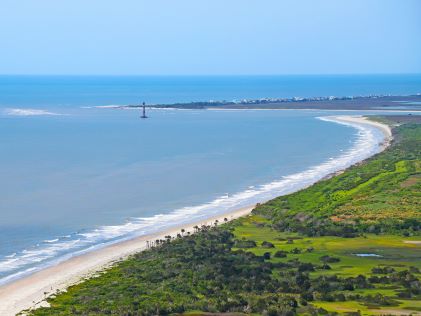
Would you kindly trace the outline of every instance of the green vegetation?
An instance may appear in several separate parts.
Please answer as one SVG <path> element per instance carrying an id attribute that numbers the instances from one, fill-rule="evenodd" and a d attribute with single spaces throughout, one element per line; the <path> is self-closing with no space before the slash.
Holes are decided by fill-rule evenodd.
<path id="1" fill-rule="evenodd" d="M 255 213 L 260 214 L 271 220 L 273 227 L 280 231 L 298 232 L 308 236 L 318 236 L 322 235 L 349 237 L 354 237 L 362 233 L 405 233 L 409 235 L 419 234 L 421 227 L 420 203 L 421 199 L 421 136 L 419 124 L 410 124 L 396 128 L 397 139 L 391 148 L 362 164 L 351 168 L 344 173 L 326 181 L 322 181 L 305 190 L 286 196 L 275 199 L 256 208 Z"/>
<path id="2" fill-rule="evenodd" d="M 196 234 L 173 240 L 164 240 L 152 249 L 138 254 L 116 265 L 101 275 L 77 285 L 49 300 L 52 308 L 43 308 L 33 311 L 32 315 L 148 315 L 167 314 L 208 315 L 215 313 L 273 315 L 388 315 L 421 313 L 421 125 L 413 122 L 395 127 L 395 141 L 389 149 L 333 178 L 322 181 L 304 190 L 278 198 L 256 207 L 251 215 L 218 227 L 202 226 Z"/>

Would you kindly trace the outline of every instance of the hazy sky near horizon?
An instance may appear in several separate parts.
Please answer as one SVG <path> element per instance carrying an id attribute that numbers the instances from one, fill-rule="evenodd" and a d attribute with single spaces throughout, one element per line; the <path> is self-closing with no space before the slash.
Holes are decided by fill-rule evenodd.
<path id="1" fill-rule="evenodd" d="M 147 0 L 63 0 L 2 0 L 0 11 L 0 74 L 90 74 L 137 75 L 276 74 L 394 73 L 421 73 L 421 0 L 311 0 Z"/>

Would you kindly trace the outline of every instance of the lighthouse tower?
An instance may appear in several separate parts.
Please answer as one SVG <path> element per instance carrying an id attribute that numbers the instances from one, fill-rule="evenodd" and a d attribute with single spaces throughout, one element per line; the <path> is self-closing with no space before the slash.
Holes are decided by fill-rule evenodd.
<path id="1" fill-rule="evenodd" d="M 142 105 L 142 113 L 141 118 L 144 119 L 148 118 L 146 115 L 145 102 L 143 102 Z"/>

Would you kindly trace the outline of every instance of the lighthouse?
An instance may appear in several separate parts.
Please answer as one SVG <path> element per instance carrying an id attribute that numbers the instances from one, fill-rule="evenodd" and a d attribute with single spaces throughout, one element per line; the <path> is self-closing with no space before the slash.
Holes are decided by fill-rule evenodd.
<path id="1" fill-rule="evenodd" d="M 141 118 L 144 119 L 148 118 L 146 115 L 146 109 L 145 102 L 143 102 L 142 105 L 142 113 Z"/>

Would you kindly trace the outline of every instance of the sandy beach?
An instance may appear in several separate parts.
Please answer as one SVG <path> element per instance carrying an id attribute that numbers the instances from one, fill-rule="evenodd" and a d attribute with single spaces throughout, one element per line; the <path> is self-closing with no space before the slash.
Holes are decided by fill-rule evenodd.
<path id="1" fill-rule="evenodd" d="M 118 261 L 122 260 L 135 253 L 147 249 L 147 241 L 153 241 L 157 239 L 165 239 L 165 236 L 171 235 L 173 238 L 184 229 L 186 233 L 194 233 L 194 226 L 209 225 L 213 225 L 217 219 L 221 223 L 226 219 L 231 220 L 249 214 L 252 210 L 254 206 L 249 206 L 232 212 L 209 218 L 208 219 L 176 227 L 156 234 L 143 236 L 126 241 L 114 244 L 110 246 L 75 257 L 51 267 L 45 269 L 1 287 L 0 288 L 0 315 L 14 315 L 19 312 L 26 309 L 42 305 L 44 299 L 58 290 L 61 291 L 65 289 L 69 286 L 91 276 Z"/>
<path id="2" fill-rule="evenodd" d="M 382 150 L 383 150 L 389 146 L 393 138 L 391 127 L 387 125 L 382 123 L 370 120 L 367 117 L 363 116 L 332 116 L 331 118 L 336 119 L 334 120 L 351 123 L 365 124 L 373 126 L 377 128 L 382 132 L 384 136 L 384 140 L 382 146 Z"/>
<path id="3" fill-rule="evenodd" d="M 122 242 L 117 243 L 70 259 L 0 287 L 0 315 L 13 315 L 27 309 L 46 305 L 45 298 L 59 291 L 63 291 L 69 286 L 91 276 L 117 262 L 135 253 L 143 250 L 147 248 L 147 241 L 159 239 L 164 239 L 166 235 L 176 236 L 183 229 L 187 232 L 193 233 L 195 225 L 200 226 L 204 224 L 214 224 L 216 220 L 223 222 L 225 218 L 231 220 L 249 214 L 255 205 L 241 209 L 187 224 L 177 226 L 167 230 L 151 235 L 143 236 Z M 351 123 L 364 124 L 373 126 L 381 130 L 384 135 L 384 141 L 382 145 L 382 151 L 389 145 L 392 139 L 392 133 L 389 126 L 376 122 L 370 121 L 361 116 L 336 116 L 331 118 L 338 121 Z"/>

